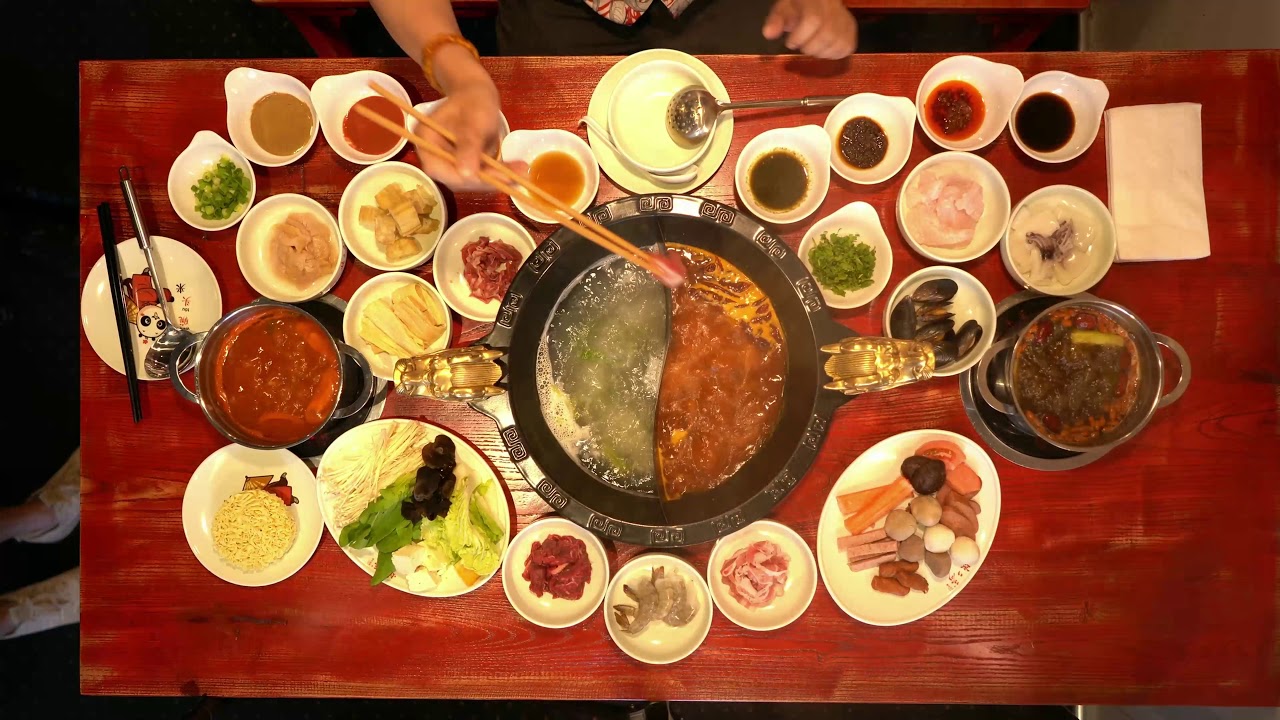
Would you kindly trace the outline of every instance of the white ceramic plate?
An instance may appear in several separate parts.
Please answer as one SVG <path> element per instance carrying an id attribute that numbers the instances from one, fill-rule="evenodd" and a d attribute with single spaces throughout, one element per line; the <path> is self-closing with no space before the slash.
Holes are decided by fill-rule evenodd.
<path id="1" fill-rule="evenodd" d="M 636 172 L 623 162 L 601 139 L 595 130 L 588 128 L 588 137 L 594 154 L 601 168 L 617 185 L 634 194 L 655 193 L 686 193 L 705 183 L 718 169 L 728 155 L 733 133 L 733 120 L 731 112 L 722 115 L 710 140 L 711 145 L 698 165 L 698 171 L 694 179 L 682 184 L 655 183 L 649 176 Z M 706 64 L 690 55 L 669 49 L 652 49 L 636 53 L 620 60 L 602 76 L 592 95 L 587 114 L 603 128 L 607 128 L 610 102 L 615 88 L 621 79 L 634 68 L 644 63 L 657 60 L 675 61 L 690 67 L 718 100 L 728 102 L 730 97 L 723 83 Z"/>
<path id="2" fill-rule="evenodd" d="M 207 331 L 222 315 L 222 300 L 218 283 L 208 264 L 193 250 L 184 244 L 166 237 L 152 235 L 151 239 L 153 252 L 161 266 L 160 273 L 169 284 L 164 291 L 173 298 L 169 306 L 177 324 L 194 332 Z M 157 303 L 161 290 L 155 286 L 147 269 L 147 263 L 134 237 L 117 244 L 117 249 L 126 305 L 130 322 L 129 333 L 133 340 L 133 352 L 137 377 L 141 380 L 155 380 L 145 373 L 143 359 L 153 339 L 163 333 L 161 309 Z M 124 367 L 104 257 L 98 259 L 87 276 L 81 299 L 81 324 L 93 350 L 114 371 L 123 374 Z"/>
<path id="3" fill-rule="evenodd" d="M 302 82 L 290 75 L 263 71 L 240 66 L 230 71 L 224 80 L 224 90 L 227 102 L 227 125 L 231 141 L 244 156 L 255 164 L 266 167 L 278 167 L 294 162 L 308 151 L 313 145 L 319 129 L 318 116 L 308 88 Z M 263 149 L 254 138 L 250 126 L 250 120 L 254 104 L 263 97 L 274 92 L 284 93 L 298 98 L 310 109 L 312 120 L 309 138 L 303 146 L 290 155 L 282 156 L 270 153 Z"/>
<path id="4" fill-rule="evenodd" d="M 394 157 L 403 149 L 407 141 L 402 138 L 387 152 L 376 155 L 361 152 L 352 147 L 346 140 L 343 130 L 343 121 L 347 114 L 358 101 L 377 94 L 370 86 L 370 82 L 377 82 L 407 104 L 412 105 L 410 98 L 401 84 L 389 75 L 374 70 L 362 70 L 342 75 L 320 77 L 311 87 L 311 93 L 321 129 L 327 142 L 340 157 L 357 164 L 368 165 Z"/>
<path id="5" fill-rule="evenodd" d="M 882 332 L 885 337 L 893 337 L 890 332 L 890 319 L 894 307 L 924 282 L 939 278 L 947 278 L 957 282 L 957 291 L 951 302 L 950 312 L 954 313 L 954 328 L 958 330 L 964 323 L 971 319 L 977 322 L 983 332 L 977 343 L 969 353 L 944 369 L 935 371 L 934 377 L 947 377 L 956 375 L 975 365 L 992 345 L 995 336 L 996 314 L 993 299 L 983 284 L 974 276 L 958 268 L 947 266 L 930 266 L 911 274 L 901 282 L 890 295 L 882 316 Z"/>
<path id="6" fill-rule="evenodd" d="M 351 180 L 341 196 L 338 213 L 338 223 L 343 241 L 357 259 L 375 269 L 387 271 L 402 271 L 422 265 L 431 258 L 448 223 L 448 210 L 438 186 L 418 167 L 402 162 L 382 162 L 364 169 Z M 378 248 L 373 231 L 359 224 L 359 210 L 364 205 L 376 205 L 375 195 L 392 182 L 399 182 L 406 191 L 420 183 L 435 200 L 437 205 L 429 217 L 439 220 L 439 226 L 418 255 L 392 263 L 387 261 L 385 252 Z"/>
<path id="7" fill-rule="evenodd" d="M 1000 245 L 1001 255 L 1005 268 L 1018 283 L 1025 287 L 1051 295 L 1068 296 L 1084 292 L 1102 280 L 1114 262 L 1116 251 L 1116 230 L 1114 220 L 1108 208 L 1096 196 L 1084 189 L 1069 185 L 1053 185 L 1034 191 L 1020 202 L 1011 214 L 1008 227 Z M 1011 232 L 1016 218 L 1026 205 L 1039 199 L 1056 196 L 1073 199 L 1090 208 L 1101 226 L 1101 236 L 1096 240 L 1094 266 L 1090 272 L 1082 275 L 1073 283 L 1065 286 L 1033 283 L 1017 269 L 1010 254 Z"/>
<path id="8" fill-rule="evenodd" d="M 337 283 L 345 267 L 346 249 L 341 241 L 338 226 L 330 212 L 314 199 L 298 194 L 284 193 L 269 197 L 252 208 L 237 231 L 236 250 L 238 264 L 244 278 L 257 293 L 273 300 L 295 303 L 315 299 L 329 292 Z M 266 258 L 270 250 L 271 229 L 295 212 L 307 213 L 317 218 L 329 229 L 336 259 L 335 266 L 328 275 L 316 279 L 310 285 L 300 288 L 277 275 Z"/>
<path id="9" fill-rule="evenodd" d="M 798 619 L 809 607 L 816 591 L 817 581 L 817 567 L 811 550 L 801 537 L 791 528 L 773 521 L 758 521 L 717 541 L 709 558 L 706 576 L 712 598 L 720 612 L 736 624 L 749 630 L 768 631 L 786 626 Z M 721 575 L 722 566 L 739 550 L 759 540 L 772 541 L 789 557 L 788 574 L 782 594 L 765 607 L 752 609 L 744 607 L 731 594 Z"/>
<path id="10" fill-rule="evenodd" d="M 470 288 L 463 275 L 462 248 L 468 243 L 482 236 L 495 240 L 500 239 L 514 247 L 522 257 L 522 263 L 537 246 L 530 233 L 516 221 L 508 217 L 494 213 L 479 213 L 462 218 L 446 231 L 440 242 L 433 269 L 434 282 L 447 304 L 462 316 L 482 322 L 493 322 L 496 318 L 501 299 L 482 301 L 472 296 Z"/>
<path id="11" fill-rule="evenodd" d="M 1008 187 L 1000 172 L 989 162 L 983 158 L 967 152 L 944 152 L 932 156 L 923 161 L 910 172 L 900 189 L 895 205 L 897 223 L 903 237 L 911 248 L 927 258 L 944 263 L 961 263 L 976 259 L 987 253 L 998 244 L 1008 223 L 1011 205 Z M 960 164 L 967 164 L 973 167 L 982 180 L 984 205 L 984 211 L 978 222 L 969 245 L 953 248 L 927 247 L 917 242 L 905 224 L 907 189 L 923 171 L 932 168 L 954 166 Z"/>
<path id="12" fill-rule="evenodd" d="M 886 181 L 894 176 L 905 166 L 912 148 L 916 118 L 915 104 L 908 98 L 886 96 L 873 93 L 860 93 L 847 98 L 834 107 L 823 124 L 831 140 L 831 166 L 841 176 L 857 184 L 874 184 Z M 840 152 L 840 137 L 845 124 L 858 117 L 865 117 L 876 122 L 885 133 L 887 141 L 886 154 L 878 165 L 862 170 L 847 163 Z"/>
<path id="13" fill-rule="evenodd" d="M 765 131 L 748 142 L 739 155 L 735 169 L 735 187 L 738 197 L 746 208 L 756 216 L 770 223 L 788 224 L 800 221 L 812 214 L 824 201 L 829 191 L 830 173 L 831 140 L 823 128 L 815 124 L 791 128 L 779 128 Z M 777 149 L 788 150 L 802 157 L 809 169 L 809 185 L 805 195 L 797 206 L 785 212 L 776 212 L 766 209 L 758 203 L 749 188 L 749 174 L 752 167 L 759 158 Z"/>
<path id="14" fill-rule="evenodd" d="M 865 243 L 875 250 L 876 263 L 872 275 L 872 285 L 859 290 L 849 290 L 843 296 L 835 293 L 818 283 L 824 299 L 829 307 L 840 309 L 856 308 L 867 304 L 880 294 L 887 284 L 892 272 L 893 262 L 892 250 L 875 209 L 867 203 L 859 201 L 849 204 L 834 213 L 815 222 L 805 234 L 798 249 L 798 253 L 806 268 L 812 273 L 812 267 L 808 259 L 810 250 L 824 233 L 857 234 L 860 242 Z"/>
<path id="15" fill-rule="evenodd" d="M 942 607 L 966 587 L 986 559 L 996 532 L 1001 510 L 1001 491 L 997 472 L 989 456 L 972 440 L 951 432 L 926 429 L 902 433 L 883 440 L 870 448 L 849 465 L 837 480 L 822 508 L 817 535 L 817 559 L 823 582 L 837 605 L 848 615 L 867 624 L 885 626 L 905 624 L 927 616 Z M 837 548 L 837 538 L 848 534 L 836 500 L 839 495 L 861 489 L 885 485 L 900 475 L 899 465 L 921 445 L 932 440 L 947 440 L 960 446 L 969 465 L 982 479 L 983 485 L 975 499 L 981 507 L 977 537 L 980 553 L 978 561 L 970 566 L 954 566 L 948 578 L 939 580 L 921 563 L 919 574 L 928 580 L 929 593 L 912 592 L 903 598 L 871 590 L 871 578 L 878 572 L 875 568 L 854 573 L 848 567 L 846 554 Z"/>
<path id="16" fill-rule="evenodd" d="M 529 525 L 516 536 L 508 547 L 503 561 L 502 580 L 504 591 L 512 607 L 524 618 L 539 626 L 555 629 L 570 627 L 586 620 L 598 608 L 604 597 L 609 577 L 608 558 L 603 545 L 596 535 L 563 518 L 546 518 Z M 583 596 L 579 600 L 556 599 L 546 592 L 539 598 L 530 591 L 529 582 L 523 578 L 525 563 L 535 541 L 541 541 L 551 534 L 576 537 L 584 542 L 591 565 L 590 579 L 584 586 Z"/>
<path id="17" fill-rule="evenodd" d="M 547 130 L 518 130 L 509 134 L 502 144 L 501 156 L 505 162 L 522 162 L 530 164 L 543 153 L 554 151 L 564 152 L 577 160 L 583 171 L 585 181 L 580 196 L 569 205 L 578 212 L 584 211 L 595 202 L 599 187 L 600 171 L 589 145 L 575 134 L 564 130 L 551 129 Z M 542 212 L 528 200 L 512 197 L 513 202 L 517 209 L 527 217 L 536 222 L 547 224 L 557 224 L 560 220 Z"/>
<path id="18" fill-rule="evenodd" d="M 637 556 L 623 566 L 613 577 L 605 594 L 604 611 L 606 627 L 611 637 L 621 650 L 636 660 L 650 664 L 670 664 L 683 659 L 692 653 L 702 644 L 710 630 L 712 611 L 708 588 L 701 575 L 687 562 L 675 556 L 663 553 L 648 553 Z M 638 635 L 632 636 L 622 631 L 614 618 L 613 606 L 620 604 L 634 604 L 623 592 L 623 585 L 649 576 L 653 568 L 664 565 L 666 573 L 678 572 L 685 581 L 687 590 L 694 593 L 698 604 L 696 615 L 688 625 L 677 628 L 668 626 L 656 619 Z"/>
<path id="19" fill-rule="evenodd" d="M 231 227 L 241 220 L 253 204 L 256 194 L 256 180 L 252 167 L 242 153 L 216 133 L 204 129 L 195 134 L 191 142 L 175 159 L 170 169 L 167 181 L 168 198 L 175 213 L 187 224 L 199 230 L 216 231 Z M 195 196 L 191 189 L 209 170 L 213 169 L 224 155 L 244 172 L 250 183 L 248 200 L 243 208 L 224 220 L 205 220 L 195 209 Z"/>
<path id="20" fill-rule="evenodd" d="M 916 106 L 921 126 L 927 136 L 944 149 L 958 151 L 973 151 L 989 145 L 1002 133 L 1009 120 L 1010 112 L 1022 88 L 1023 76 L 1016 67 L 968 55 L 959 55 L 946 58 L 933 66 L 922 78 L 916 96 Z M 939 85 L 950 80 L 960 80 L 968 83 L 978 90 L 986 107 L 983 123 L 977 132 L 961 140 L 950 140 L 936 134 L 925 119 L 927 110 L 925 105 L 932 90 Z"/>
<path id="21" fill-rule="evenodd" d="M 1018 147 L 1032 158 L 1048 163 L 1062 163 L 1076 158 L 1092 145 L 1100 128 L 1102 116 L 1109 98 L 1109 91 L 1105 83 L 1100 80 L 1081 77 L 1062 71 L 1047 71 L 1036 75 L 1026 81 L 1010 115 L 1011 134 Z M 1042 152 L 1029 149 L 1018 134 L 1015 122 L 1017 111 L 1028 97 L 1043 93 L 1057 94 L 1068 103 L 1074 115 L 1075 127 L 1073 134 L 1061 148 L 1050 152 Z"/>
<path id="22" fill-rule="evenodd" d="M 425 288 L 438 304 L 446 321 L 443 334 L 429 346 L 428 351 L 441 350 L 449 345 L 452 333 L 452 318 L 447 306 L 436 288 L 420 277 L 406 273 L 393 272 L 376 276 L 360 286 L 352 296 L 344 314 L 343 327 L 344 341 L 361 352 L 368 361 L 373 374 L 378 378 L 394 381 L 393 374 L 397 358 L 376 350 L 366 342 L 360 334 L 360 320 L 369 304 L 389 296 L 398 289 L 409 284 L 417 284 Z"/>
<path id="23" fill-rule="evenodd" d="M 437 425 L 423 421 L 406 419 L 385 419 L 357 426 L 341 435 L 327 450 L 321 460 L 316 472 L 320 511 L 331 538 L 337 543 L 342 528 L 335 525 L 333 504 L 325 485 L 326 459 L 345 452 L 344 447 L 353 442 L 358 442 L 379 430 L 382 423 L 412 423 L 425 426 L 431 431 L 428 441 L 438 435 L 445 435 L 454 442 L 457 464 L 455 472 L 459 479 L 468 478 L 468 490 L 473 489 L 486 480 L 492 480 L 486 501 L 503 531 L 499 555 L 505 553 L 511 526 L 511 514 L 506 495 L 505 484 L 493 466 L 476 448 L 463 438 Z M 430 591 L 416 592 L 410 590 L 406 580 L 397 573 L 393 573 L 383 584 L 409 594 L 425 597 L 452 597 L 469 593 L 486 584 L 500 568 L 467 586 L 453 570 L 447 572 L 436 587 Z M 373 548 L 358 550 L 340 546 L 343 552 L 371 578 L 376 565 L 377 553 Z"/>
<path id="24" fill-rule="evenodd" d="M 187 484 L 183 499 L 182 516 L 184 533 L 191 550 L 203 566 L 219 578 L 237 585 L 252 587 L 271 585 L 292 576 L 311 558 L 320 540 L 322 528 L 315 478 L 306 464 L 287 450 L 259 450 L 232 444 L 223 447 L 206 458 L 197 469 Z M 298 503 L 286 508 L 297 525 L 297 535 L 292 545 L 280 559 L 263 569 L 251 572 L 234 567 L 219 555 L 213 544 L 212 529 L 214 516 L 227 498 L 242 491 L 246 476 L 273 475 L 277 481 L 282 473 L 286 473 L 288 482 Z"/>

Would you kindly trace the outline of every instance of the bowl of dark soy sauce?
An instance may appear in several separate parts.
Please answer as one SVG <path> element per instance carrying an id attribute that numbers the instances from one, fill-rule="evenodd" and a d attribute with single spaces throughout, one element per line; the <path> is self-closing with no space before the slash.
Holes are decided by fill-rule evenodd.
<path id="1" fill-rule="evenodd" d="M 1074 159 L 1086 151 L 1096 139 L 1109 95 L 1106 85 L 1100 80 L 1085 78 L 1061 71 L 1047 71 L 1027 80 L 1010 116 L 1010 129 L 1015 143 L 1029 156 L 1045 163 L 1061 163 Z"/>

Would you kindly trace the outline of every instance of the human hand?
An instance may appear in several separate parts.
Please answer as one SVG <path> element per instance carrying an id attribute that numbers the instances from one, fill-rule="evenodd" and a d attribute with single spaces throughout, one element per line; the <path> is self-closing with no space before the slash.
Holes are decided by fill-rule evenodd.
<path id="1" fill-rule="evenodd" d="M 500 105 L 496 88 L 490 81 L 461 84 L 437 106 L 430 117 L 457 137 L 457 143 L 452 145 L 435 132 L 420 123 L 417 127 L 417 134 L 430 142 L 447 149 L 452 147 L 457 159 L 457 167 L 420 149 L 418 153 L 424 172 L 456 191 L 477 191 L 489 189 L 477 176 L 481 165 L 481 154 L 496 156 L 499 147 Z"/>
<path id="2" fill-rule="evenodd" d="M 848 56 L 857 48 L 857 24 L 852 15 L 841 0 L 776 0 L 763 26 L 763 37 L 772 40 L 787 34 L 786 47 L 813 57 L 829 59 L 836 59 Z"/>

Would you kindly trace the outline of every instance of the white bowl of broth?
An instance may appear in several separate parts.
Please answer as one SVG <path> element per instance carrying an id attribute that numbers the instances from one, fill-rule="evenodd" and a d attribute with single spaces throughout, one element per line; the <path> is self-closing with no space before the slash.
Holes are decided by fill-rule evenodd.
<path id="1" fill-rule="evenodd" d="M 231 71 L 223 81 L 227 104 L 227 127 L 232 144 L 251 162 L 264 167 L 278 167 L 294 162 L 311 148 L 319 130 L 319 122 L 310 92 L 304 83 L 289 75 L 262 71 L 242 66 Z"/>
<path id="2" fill-rule="evenodd" d="M 888 180 L 902 170 L 908 160 L 913 142 L 916 109 L 913 101 L 905 97 L 893 97 L 870 93 L 859 93 L 843 100 L 828 115 L 823 127 L 832 141 L 831 166 L 841 176 L 857 184 L 877 184 Z"/>
<path id="3" fill-rule="evenodd" d="M 564 130 L 550 129 L 546 130 L 517 130 L 510 133 L 502 143 L 501 156 L 506 163 L 521 162 L 529 165 L 529 178 L 550 195 L 579 213 L 594 203 L 599 188 L 600 172 L 589 145 L 576 134 Z M 560 222 L 557 217 L 543 211 L 543 203 L 513 196 L 513 202 L 519 211 L 535 222 L 551 224 Z"/>
<path id="4" fill-rule="evenodd" d="M 735 170 L 735 188 L 744 205 L 756 216 L 770 223 L 787 224 L 797 222 L 811 215 L 824 201 L 829 190 L 831 142 L 826 130 L 816 124 L 798 127 L 769 130 L 753 138 L 740 153 Z"/>
<path id="5" fill-rule="evenodd" d="M 1011 135 L 1019 148 L 1030 157 L 1046 163 L 1062 163 L 1076 158 L 1092 145 L 1098 134 L 1109 95 L 1107 85 L 1098 79 L 1080 77 L 1063 71 L 1047 71 L 1028 79 L 1010 115 Z"/>

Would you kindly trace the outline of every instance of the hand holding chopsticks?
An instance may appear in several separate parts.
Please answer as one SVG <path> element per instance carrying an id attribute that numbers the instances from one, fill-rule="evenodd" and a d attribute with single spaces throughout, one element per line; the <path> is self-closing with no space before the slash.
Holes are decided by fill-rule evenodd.
<path id="1" fill-rule="evenodd" d="M 664 252 L 661 256 L 645 252 L 548 193 L 530 180 L 506 165 L 488 156 L 483 156 L 481 169 L 478 176 L 482 181 L 501 192 L 528 202 L 550 216 L 558 218 L 563 225 L 652 274 L 666 286 L 675 287 L 683 282 L 685 274 L 683 266 L 678 259 Z M 456 166 L 456 157 L 452 151 L 409 132 L 402 124 L 397 124 L 357 104 L 354 110 L 377 125 L 406 139 L 425 152 Z M 455 135 L 425 114 L 420 112 L 374 81 L 370 86 L 374 91 L 394 104 L 401 110 L 438 134 L 450 144 L 457 143 Z"/>

